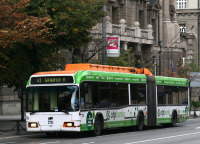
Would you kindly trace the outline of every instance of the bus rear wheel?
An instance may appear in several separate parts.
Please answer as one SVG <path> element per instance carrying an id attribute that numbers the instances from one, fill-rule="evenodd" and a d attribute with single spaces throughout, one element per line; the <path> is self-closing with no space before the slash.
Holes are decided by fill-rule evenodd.
<path id="1" fill-rule="evenodd" d="M 98 116 L 95 120 L 94 127 L 94 136 L 99 136 L 101 134 L 102 128 L 102 123 L 100 118 Z"/>
<path id="2" fill-rule="evenodd" d="M 141 113 L 138 115 L 137 122 L 137 129 L 138 131 L 142 131 L 144 127 L 144 117 Z"/>

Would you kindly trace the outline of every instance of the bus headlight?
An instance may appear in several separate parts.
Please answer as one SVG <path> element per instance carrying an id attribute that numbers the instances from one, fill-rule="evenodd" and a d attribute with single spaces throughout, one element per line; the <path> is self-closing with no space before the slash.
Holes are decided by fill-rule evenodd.
<path id="1" fill-rule="evenodd" d="M 64 122 L 63 127 L 74 127 L 74 122 Z"/>
<path id="2" fill-rule="evenodd" d="M 33 128 L 37 128 L 38 126 L 39 125 L 35 122 L 31 122 L 33 123 L 28 123 L 28 127 Z"/>

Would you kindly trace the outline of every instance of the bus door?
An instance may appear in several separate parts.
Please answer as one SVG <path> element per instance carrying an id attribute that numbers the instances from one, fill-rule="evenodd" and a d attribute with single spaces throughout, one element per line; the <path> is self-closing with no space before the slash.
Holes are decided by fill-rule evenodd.
<path id="1" fill-rule="evenodd" d="M 155 78 L 154 76 L 146 76 L 147 80 L 147 113 L 148 111 L 147 116 L 147 126 L 156 126 L 157 115 L 156 112 L 157 114 L 156 101 L 156 93 Z"/>

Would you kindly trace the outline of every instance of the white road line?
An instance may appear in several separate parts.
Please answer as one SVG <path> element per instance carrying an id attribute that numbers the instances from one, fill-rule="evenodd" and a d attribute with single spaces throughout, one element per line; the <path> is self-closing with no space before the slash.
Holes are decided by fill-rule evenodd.
<path id="1" fill-rule="evenodd" d="M 161 140 L 173 138 L 186 136 L 198 134 L 200 134 L 200 132 L 194 132 L 196 133 L 191 133 L 179 135 L 172 136 L 159 138 L 146 140 L 142 141 L 133 142 L 127 143 L 124 144 L 135 144 L 148 142 Z"/>
<path id="2" fill-rule="evenodd" d="M 4 137 L 0 137 L 0 140 L 5 139 L 20 138 L 21 137 L 27 136 L 31 136 L 40 135 L 42 134 L 31 134 L 29 135 L 24 135 L 16 136 Z"/>
<path id="3" fill-rule="evenodd" d="M 56 141 L 54 142 L 50 142 L 38 143 L 41 144 L 51 144 L 56 143 L 60 143 L 60 141 Z"/>
<path id="4" fill-rule="evenodd" d="M 195 129 L 200 129 L 200 127 L 196 127 Z"/>
<path id="5" fill-rule="evenodd" d="M 94 144 L 96 142 L 90 142 L 88 143 L 81 143 L 84 144 Z"/>

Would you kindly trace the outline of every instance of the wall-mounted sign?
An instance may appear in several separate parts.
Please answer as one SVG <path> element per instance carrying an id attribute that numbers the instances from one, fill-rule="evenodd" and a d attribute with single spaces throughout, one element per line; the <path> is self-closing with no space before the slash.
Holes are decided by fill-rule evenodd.
<path id="1" fill-rule="evenodd" d="M 119 57 L 120 51 L 120 37 L 118 36 L 111 36 L 107 38 L 107 57 Z"/>

